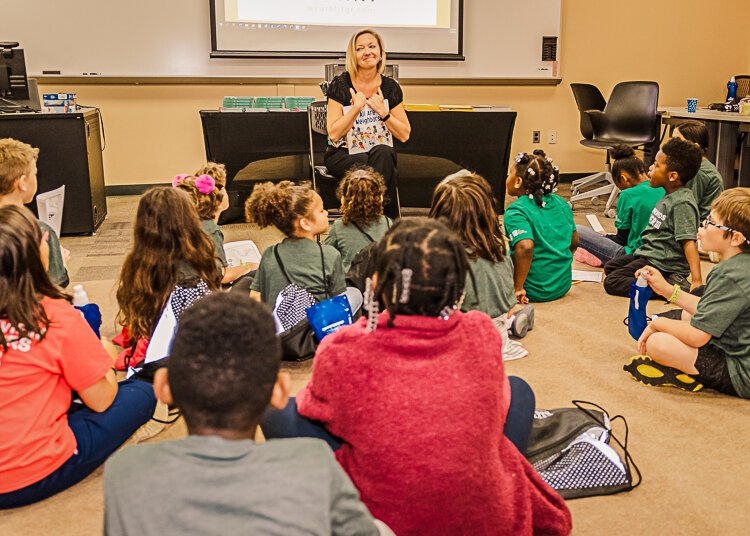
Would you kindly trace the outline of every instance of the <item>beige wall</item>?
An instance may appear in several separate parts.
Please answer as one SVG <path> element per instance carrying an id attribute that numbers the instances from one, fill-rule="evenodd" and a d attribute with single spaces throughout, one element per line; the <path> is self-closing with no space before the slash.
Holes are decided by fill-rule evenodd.
<path id="1" fill-rule="evenodd" d="M 603 153 L 579 146 L 578 114 L 569 85 L 573 82 L 595 83 L 607 96 L 617 82 L 627 80 L 654 80 L 660 83 L 660 105 L 684 106 L 687 97 L 697 97 L 702 104 L 724 99 L 726 82 L 731 75 L 750 71 L 750 48 L 747 44 L 745 0 L 725 0 L 718 4 L 697 0 L 676 0 L 615 2 L 611 0 L 563 0 L 561 64 L 563 83 L 558 86 L 408 86 L 404 88 L 407 102 L 490 104 L 511 105 L 518 113 L 512 151 L 534 150 L 531 140 L 533 130 L 542 130 L 542 148 L 557 160 L 563 172 L 586 172 L 601 168 Z M 174 85 L 168 86 L 124 85 L 97 85 L 59 86 L 45 85 L 40 88 L 44 92 L 75 91 L 81 103 L 100 107 L 105 120 L 107 143 L 104 160 L 107 185 L 118 185 L 165 182 L 176 173 L 193 170 L 203 162 L 205 156 L 198 110 L 218 108 L 224 95 L 321 95 L 316 85 Z M 548 130 L 557 130 L 558 144 L 546 145 Z M 522 20 L 503 24 L 523 24 Z"/>

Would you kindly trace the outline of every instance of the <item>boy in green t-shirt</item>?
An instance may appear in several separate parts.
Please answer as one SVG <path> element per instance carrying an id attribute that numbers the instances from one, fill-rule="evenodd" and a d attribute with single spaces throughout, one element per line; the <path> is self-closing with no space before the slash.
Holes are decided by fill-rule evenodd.
<path id="1" fill-rule="evenodd" d="M 694 178 L 686 183 L 686 187 L 692 191 L 695 197 L 701 221 L 705 219 L 709 214 L 712 202 L 719 196 L 724 189 L 723 179 L 715 166 L 703 156 L 700 167 Z M 701 121 L 690 120 L 682 123 L 674 129 L 673 136 L 698 144 L 704 156 L 708 150 L 709 138 L 708 129 Z"/>
<path id="2" fill-rule="evenodd" d="M 578 246 L 578 237 L 571 208 L 565 200 L 553 193 L 557 187 L 559 170 L 542 151 L 537 150 L 531 155 L 523 152 L 517 155 L 506 183 L 507 194 L 520 197 L 506 209 L 504 223 L 514 264 L 514 281 L 515 293 L 518 303 L 545 302 L 559 299 L 570 290 L 572 283 L 572 268 L 573 253 Z"/>
<path id="3" fill-rule="evenodd" d="M 577 261 L 596 266 L 600 266 L 623 254 L 632 255 L 641 245 L 641 235 L 649 223 L 650 216 L 656 204 L 666 194 L 662 187 L 652 188 L 650 184 L 646 166 L 631 147 L 626 145 L 618 145 L 611 150 L 612 162 L 612 175 L 616 185 L 621 191 L 617 204 L 617 218 L 615 222 L 617 234 L 607 234 L 603 231 L 597 232 L 585 225 L 577 225 L 580 241 L 579 247 L 573 256 Z M 583 250 L 593 255 L 594 259 L 586 256 Z"/>
<path id="4" fill-rule="evenodd" d="M 650 385 L 675 387 L 690 391 L 697 391 L 705 386 L 730 395 L 750 398 L 750 276 L 750 188 L 733 188 L 722 193 L 714 202 L 709 216 L 704 221 L 698 235 L 706 251 L 718 252 L 722 260 L 709 274 L 702 298 L 682 291 L 678 285 L 671 286 L 655 267 L 647 266 L 639 271 L 654 291 L 683 309 L 680 319 L 670 318 L 668 313 L 657 318 L 645 329 L 638 342 L 638 350 L 642 355 L 634 356 L 624 368 L 637 380 Z"/>
<path id="5" fill-rule="evenodd" d="M 0 205 L 24 205 L 32 202 L 36 194 L 38 186 L 37 179 L 37 161 L 40 150 L 18 140 L 8 138 L 0 139 Z M 69 279 L 65 265 L 70 256 L 70 252 L 61 246 L 58 237 L 52 228 L 40 220 L 39 224 L 47 238 L 49 249 L 49 265 L 47 271 L 51 281 L 62 288 L 68 287 Z"/>
<path id="6" fill-rule="evenodd" d="M 604 289 L 608 294 L 627 297 L 632 283 L 636 280 L 635 272 L 647 265 L 657 266 L 665 275 L 682 281 L 687 275 L 691 276 L 690 290 L 702 285 L 700 262 L 696 241 L 698 226 L 698 209 L 692 192 L 684 185 L 699 169 L 702 156 L 699 147 L 694 143 L 675 138 L 668 141 L 658 153 L 649 173 L 651 188 L 665 188 L 666 195 L 657 203 L 650 216 L 648 225 L 641 235 L 642 244 L 633 254 L 617 257 L 605 265 Z"/>

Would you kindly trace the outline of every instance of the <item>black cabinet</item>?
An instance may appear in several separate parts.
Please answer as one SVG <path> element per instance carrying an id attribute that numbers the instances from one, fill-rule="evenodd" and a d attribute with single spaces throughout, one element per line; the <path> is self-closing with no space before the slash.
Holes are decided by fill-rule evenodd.
<path id="1" fill-rule="evenodd" d="M 0 138 L 12 137 L 39 148 L 38 173 L 38 193 L 48 192 L 65 184 L 65 198 L 61 234 L 93 234 L 103 221 L 107 213 L 102 156 L 100 115 L 97 110 L 88 109 L 75 113 L 44 113 L 0 114 Z M 36 201 L 28 207 L 36 212 Z"/>

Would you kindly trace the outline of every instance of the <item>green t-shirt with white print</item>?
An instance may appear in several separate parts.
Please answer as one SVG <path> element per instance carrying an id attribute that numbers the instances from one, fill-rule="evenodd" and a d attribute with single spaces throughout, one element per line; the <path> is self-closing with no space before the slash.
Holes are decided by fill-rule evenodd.
<path id="1" fill-rule="evenodd" d="M 695 199 L 691 190 L 683 187 L 664 196 L 656 205 L 651 214 L 648 225 L 642 235 L 642 246 L 635 251 L 635 256 L 647 258 L 648 262 L 661 271 L 668 273 L 675 273 L 685 276 L 690 275 L 690 270 L 681 241 L 688 240 L 696 240 L 699 222 L 698 209 Z"/>

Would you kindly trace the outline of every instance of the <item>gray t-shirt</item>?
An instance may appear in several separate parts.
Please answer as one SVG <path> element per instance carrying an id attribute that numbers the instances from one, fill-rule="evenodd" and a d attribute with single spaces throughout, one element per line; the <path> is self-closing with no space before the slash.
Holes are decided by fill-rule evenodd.
<path id="1" fill-rule="evenodd" d="M 690 189 L 693 193 L 698 207 L 700 220 L 702 221 L 709 215 L 712 202 L 718 197 L 724 189 L 723 180 L 717 168 L 707 159 L 703 158 L 698 172 L 694 178 L 687 182 L 686 187 Z"/>
<path id="2" fill-rule="evenodd" d="M 636 256 L 645 258 L 658 269 L 667 273 L 676 273 L 686 276 L 690 274 L 690 270 L 681 241 L 686 240 L 696 240 L 699 222 L 698 209 L 692 190 L 683 187 L 664 196 L 656 205 L 651 214 L 648 225 L 642 235 L 642 246 L 635 251 Z"/>
<path id="3" fill-rule="evenodd" d="M 257 444 L 250 440 L 228 440 L 215 436 L 190 436 L 181 440 L 127 447 L 110 458 L 105 467 L 105 502 L 104 535 L 159 535 L 164 534 L 199 535 L 377 535 L 378 531 L 372 517 L 351 481 L 336 461 L 329 447 L 318 439 L 286 439 Z"/>
<path id="4" fill-rule="evenodd" d="M 200 220 L 201 228 L 205 234 L 206 234 L 210 237 L 214 244 L 216 255 L 220 262 L 219 269 L 227 266 L 227 261 L 224 249 L 224 235 L 217 223 L 211 219 L 207 220 Z"/>
<path id="5" fill-rule="evenodd" d="M 514 268 L 510 255 L 506 255 L 502 262 L 492 262 L 486 259 L 478 258 L 469 262 L 476 284 L 475 288 L 470 276 L 467 272 L 465 288 L 465 294 L 462 309 L 463 311 L 478 310 L 494 318 L 508 313 L 516 303 L 514 288 L 513 272 Z"/>
<path id="6" fill-rule="evenodd" d="M 250 288 L 255 291 L 260 292 L 262 301 L 271 307 L 275 306 L 277 295 L 290 284 L 284 275 L 274 255 L 276 247 L 282 262 L 293 283 L 307 290 L 320 301 L 346 292 L 346 283 L 340 253 L 331 246 L 318 244 L 308 238 L 286 238 L 275 246 L 269 246 L 264 252 L 258 270 Z M 327 282 L 323 281 L 323 263 Z M 323 251 L 323 260 L 321 260 L 321 246 Z"/>
<path id="7" fill-rule="evenodd" d="M 43 232 L 49 233 L 48 243 L 49 249 L 49 264 L 47 272 L 49 277 L 52 282 L 62 288 L 69 286 L 69 277 L 63 262 L 60 242 L 58 236 L 50 226 L 41 220 L 37 220 Z"/>
<path id="8" fill-rule="evenodd" d="M 332 246 L 341 253 L 344 272 L 348 271 L 356 255 L 371 242 L 377 242 L 384 236 L 391 224 L 390 219 L 385 216 L 381 216 L 378 220 L 364 227 L 360 226 L 361 230 L 357 228 L 356 224 L 351 223 L 344 225 L 341 219 L 336 220 L 330 229 L 324 244 Z"/>
<path id="9" fill-rule="evenodd" d="M 691 321 L 692 326 L 713 336 L 709 343 L 718 347 L 726 353 L 729 376 L 738 394 L 744 398 L 750 398 L 750 254 L 738 254 L 720 263 L 711 270 L 707 277 L 704 293 L 698 303 L 696 312 Z"/>

